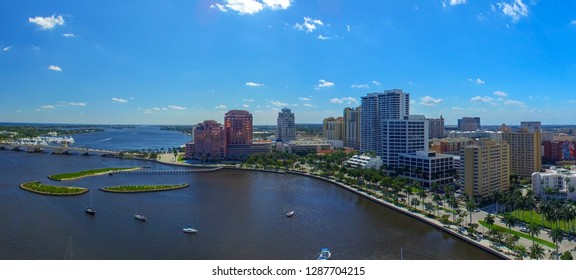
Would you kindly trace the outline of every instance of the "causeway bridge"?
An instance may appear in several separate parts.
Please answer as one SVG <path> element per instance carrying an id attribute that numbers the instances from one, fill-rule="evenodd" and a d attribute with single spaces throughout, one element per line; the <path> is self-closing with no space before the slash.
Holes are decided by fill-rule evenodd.
<path id="1" fill-rule="evenodd" d="M 114 171 L 110 172 L 111 175 L 122 174 L 128 174 L 151 175 L 174 175 L 181 174 L 204 173 L 217 171 L 223 169 L 223 167 L 216 167 L 218 168 L 205 169 L 201 169 L 179 170 L 152 170 L 144 168 L 145 169 L 131 170 L 124 170 Z"/>
<path id="2" fill-rule="evenodd" d="M 81 147 L 70 147 L 47 145 L 34 145 L 4 144 L 0 144 L 0 150 L 24 151 L 32 153 L 39 153 L 43 152 L 50 151 L 55 154 L 70 154 L 74 153 L 84 155 L 96 155 L 119 156 L 120 152 L 116 151 L 93 149 Z"/>

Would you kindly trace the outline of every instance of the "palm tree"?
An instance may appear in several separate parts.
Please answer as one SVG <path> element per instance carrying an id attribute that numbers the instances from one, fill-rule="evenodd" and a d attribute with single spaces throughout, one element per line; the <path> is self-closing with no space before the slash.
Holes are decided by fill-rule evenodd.
<path id="1" fill-rule="evenodd" d="M 531 259 L 541 260 L 544 259 L 545 252 L 543 248 L 540 244 L 533 244 L 530 248 L 530 250 L 529 255 Z"/>
<path id="2" fill-rule="evenodd" d="M 487 224 L 489 229 L 491 229 L 493 224 L 494 224 L 495 220 L 493 215 L 489 213 L 489 214 L 486 215 L 483 221 Z"/>
<path id="3" fill-rule="evenodd" d="M 414 199 L 413 197 L 410 204 L 414 207 L 414 208 L 416 212 L 416 208 L 419 204 L 420 206 L 420 200 L 419 202 L 418 198 L 414 197 Z"/>
<path id="4" fill-rule="evenodd" d="M 513 227 L 515 225 L 516 221 L 514 216 L 510 213 L 506 213 L 502 219 L 507 227 L 509 228 L 509 232 L 511 232 L 511 227 Z"/>
<path id="5" fill-rule="evenodd" d="M 477 207 L 475 203 L 473 198 L 466 203 L 466 209 L 469 213 L 470 219 L 469 223 L 472 223 L 472 215 L 474 211 Z"/>
<path id="6" fill-rule="evenodd" d="M 555 229 L 551 231 L 553 232 L 549 233 L 549 234 L 556 246 L 556 259 L 558 259 L 558 257 L 559 251 L 558 253 L 559 248 L 558 244 L 563 241 L 563 231 L 558 228 Z"/>
<path id="7" fill-rule="evenodd" d="M 541 228 L 540 226 L 534 223 L 530 223 L 530 224 L 528 227 L 528 231 L 532 238 L 533 247 L 535 242 L 534 240 L 535 236 L 537 236 L 540 234 Z"/>
<path id="8" fill-rule="evenodd" d="M 432 199 L 434 203 L 436 203 L 437 208 L 435 209 L 438 210 L 439 206 L 439 204 L 442 200 L 441 196 L 437 193 L 434 193 Z M 437 217 L 437 214 L 436 215 Z"/>
<path id="9" fill-rule="evenodd" d="M 420 199 L 423 203 L 425 202 L 425 198 L 427 198 L 427 194 L 426 193 L 423 189 L 419 189 L 417 194 Z"/>

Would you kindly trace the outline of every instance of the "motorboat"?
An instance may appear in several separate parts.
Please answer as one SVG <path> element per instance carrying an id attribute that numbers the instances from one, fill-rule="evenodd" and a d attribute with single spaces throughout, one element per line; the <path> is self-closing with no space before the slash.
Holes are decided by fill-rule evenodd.
<path id="1" fill-rule="evenodd" d="M 286 216 L 288 217 L 292 217 L 293 216 L 295 212 L 293 211 L 291 211 L 287 213 Z"/>
<path id="2" fill-rule="evenodd" d="M 94 209 L 91 207 L 87 207 L 86 209 L 85 207 L 85 212 L 88 214 L 93 215 L 97 214 L 96 213 L 95 209 Z"/>
<path id="3" fill-rule="evenodd" d="M 191 227 L 191 226 L 187 226 L 183 228 L 183 232 L 186 233 L 197 233 L 197 230 Z"/>
<path id="4" fill-rule="evenodd" d="M 146 221 L 148 218 L 142 214 L 136 214 L 135 213 L 134 218 L 141 221 Z"/>
<path id="5" fill-rule="evenodd" d="M 329 260 L 331 257 L 331 253 L 328 248 L 322 248 L 322 249 L 317 259 L 318 260 Z"/>

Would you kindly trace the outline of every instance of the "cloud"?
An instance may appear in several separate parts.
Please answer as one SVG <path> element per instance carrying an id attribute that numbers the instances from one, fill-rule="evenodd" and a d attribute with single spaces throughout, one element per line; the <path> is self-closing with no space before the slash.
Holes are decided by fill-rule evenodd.
<path id="1" fill-rule="evenodd" d="M 30 18 L 28 19 L 30 23 L 34 23 L 38 25 L 44 30 L 52 29 L 53 28 L 57 25 L 62 25 L 64 24 L 64 20 L 62 16 L 60 14 L 57 18 L 53 15 L 50 17 L 38 17 Z"/>
<path id="2" fill-rule="evenodd" d="M 504 14 L 505 15 L 511 17 L 514 22 L 518 21 L 521 17 L 525 17 L 528 16 L 528 9 L 526 5 L 521 1 L 523 0 L 514 0 L 514 2 L 512 3 L 501 2 L 497 3 L 498 7 L 501 9 Z"/>
<path id="3" fill-rule="evenodd" d="M 347 25 L 347 31 L 350 32 L 351 32 L 351 28 L 350 25 Z"/>
<path id="4" fill-rule="evenodd" d="M 321 33 L 318 37 L 318 39 L 323 40 L 329 40 L 333 38 L 331 37 L 323 36 Z"/>
<path id="5" fill-rule="evenodd" d="M 576 18 L 575 20 L 573 20 L 569 23 L 572 25 L 576 25 Z"/>
<path id="6" fill-rule="evenodd" d="M 309 101 L 312 99 L 304 97 L 300 97 L 299 100 L 304 101 Z"/>
<path id="7" fill-rule="evenodd" d="M 50 70 L 59 72 L 63 71 L 59 66 L 51 65 L 47 68 Z"/>
<path id="8" fill-rule="evenodd" d="M 68 105 L 73 106 L 75 106 L 86 107 L 87 103 L 85 102 L 69 102 Z"/>
<path id="9" fill-rule="evenodd" d="M 518 106 L 523 107 L 525 106 L 525 103 L 521 101 L 513 100 L 505 100 L 504 103 L 506 105 Z"/>
<path id="10" fill-rule="evenodd" d="M 221 104 L 214 107 L 217 109 L 225 109 L 228 107 L 225 105 Z"/>
<path id="11" fill-rule="evenodd" d="M 471 78 L 466 79 L 470 82 L 475 82 L 477 84 L 485 84 L 485 81 L 484 81 L 479 78 L 478 78 L 475 80 Z"/>
<path id="12" fill-rule="evenodd" d="M 253 99 L 243 99 L 244 102 L 252 102 L 255 100 Z"/>
<path id="13" fill-rule="evenodd" d="M 354 84 L 350 86 L 353 88 L 362 89 L 370 88 L 369 87 L 367 84 Z"/>
<path id="14" fill-rule="evenodd" d="M 266 8 L 273 10 L 284 10 L 289 8 L 291 4 L 292 0 L 260 0 L 262 1 L 254 0 L 223 0 L 222 3 L 215 3 L 209 6 L 212 9 L 216 9 L 222 12 L 226 12 L 230 10 L 238 12 L 240 14 L 254 14 L 259 12 Z"/>
<path id="15" fill-rule="evenodd" d="M 310 17 L 304 17 L 304 22 L 300 24 L 301 23 L 296 23 L 293 28 L 301 31 L 305 31 L 307 33 L 313 32 L 319 26 L 323 26 L 324 24 L 321 20 L 309 18 Z"/>
<path id="16" fill-rule="evenodd" d="M 64 37 L 75 37 L 75 34 L 69 33 L 65 33 L 61 35 Z"/>
<path id="17" fill-rule="evenodd" d="M 270 103 L 274 105 L 275 106 L 287 106 L 288 104 L 289 103 L 285 103 L 278 101 L 271 101 Z"/>
<path id="18" fill-rule="evenodd" d="M 7 52 L 12 49 L 12 46 L 6 46 L 8 47 L 4 47 L 2 50 L 3 52 Z"/>
<path id="19" fill-rule="evenodd" d="M 51 105 L 43 105 L 39 107 L 43 109 L 48 109 L 52 110 L 56 108 L 55 106 Z"/>
<path id="20" fill-rule="evenodd" d="M 444 102 L 443 99 L 438 98 L 438 99 L 433 98 L 429 96 L 425 96 L 420 98 L 420 103 L 418 104 L 425 106 L 434 106 L 440 104 Z"/>
<path id="21" fill-rule="evenodd" d="M 170 105 L 166 107 L 169 109 L 176 110 L 187 110 L 187 108 L 180 106 L 174 105 Z"/>
<path id="22" fill-rule="evenodd" d="M 309 103 L 304 103 L 306 104 L 302 104 L 302 106 L 307 107 L 312 107 L 310 108 L 316 107 L 318 107 Z"/>
<path id="23" fill-rule="evenodd" d="M 345 97 L 343 98 L 336 98 L 330 99 L 330 103 L 337 104 L 341 104 L 345 103 L 350 104 L 354 104 L 358 103 L 358 100 L 356 98 L 350 97 Z"/>
<path id="24" fill-rule="evenodd" d="M 128 101 L 129 100 L 118 98 L 114 98 L 116 97 L 110 99 L 114 102 L 121 103 L 127 103 Z"/>
<path id="25" fill-rule="evenodd" d="M 254 82 L 246 82 L 245 85 L 251 87 L 259 87 L 263 86 L 263 84 Z"/>
<path id="26" fill-rule="evenodd" d="M 292 0 L 262 0 L 262 1 L 265 5 L 267 7 L 273 10 L 277 10 L 282 9 L 284 10 L 289 8 L 291 4 Z"/>
<path id="27" fill-rule="evenodd" d="M 245 108 L 249 108 L 250 106 L 247 104 L 243 104 L 244 109 Z"/>
<path id="28" fill-rule="evenodd" d="M 373 80 L 372 83 L 373 85 L 379 87 L 383 85 L 383 84 L 377 81 Z"/>
<path id="29" fill-rule="evenodd" d="M 318 81 L 320 82 L 319 83 L 316 88 L 331 87 L 335 86 L 336 85 L 332 82 L 330 82 L 322 79 Z"/>
<path id="30" fill-rule="evenodd" d="M 505 92 L 501 91 L 495 91 L 493 94 L 500 97 L 506 97 L 509 95 Z"/>
<path id="31" fill-rule="evenodd" d="M 478 96 L 475 96 L 469 101 L 474 102 L 479 102 L 486 103 L 494 101 L 494 98 L 486 96 L 482 97 Z"/>
<path id="32" fill-rule="evenodd" d="M 467 0 L 450 0 L 449 3 L 450 6 L 454 6 L 464 4 L 466 4 Z M 447 5 L 446 1 L 442 0 L 444 1 L 441 1 L 443 7 L 446 8 L 447 6 Z"/>

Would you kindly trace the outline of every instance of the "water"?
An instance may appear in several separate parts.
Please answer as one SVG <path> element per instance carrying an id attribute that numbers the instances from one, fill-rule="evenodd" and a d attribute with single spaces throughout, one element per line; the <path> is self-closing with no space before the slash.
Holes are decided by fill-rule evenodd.
<path id="1" fill-rule="evenodd" d="M 236 170 L 223 170 L 218 172 L 174 175 L 122 175 L 91 177 L 65 182 L 52 182 L 46 175 L 104 167 L 147 166 L 153 169 L 183 169 L 153 162 L 72 155 L 33 154 L 24 152 L 0 151 L 0 259 L 62 259 L 66 258 L 95 260 L 140 259 L 264 259 L 315 259 L 322 247 L 330 247 L 334 259 L 400 259 L 401 249 L 404 259 L 495 259 L 497 258 L 448 234 L 321 180 L 294 175 Z M 89 188 L 92 193 L 92 203 L 97 212 L 95 216 L 84 214 L 84 208 L 91 202 L 88 194 L 69 197 L 43 196 L 19 189 L 18 184 L 29 181 L 39 181 L 56 185 L 70 185 Z M 100 187 L 130 184 L 176 184 L 189 183 L 189 188 L 163 192 L 128 194 L 117 194 L 98 191 Z M 181 228 L 189 224 L 198 229 L 198 234 L 184 234 Z M 135 220 L 133 216 L 140 209 L 149 219 L 146 223 Z M 286 218 L 286 212 L 295 210 L 294 217 Z"/>

